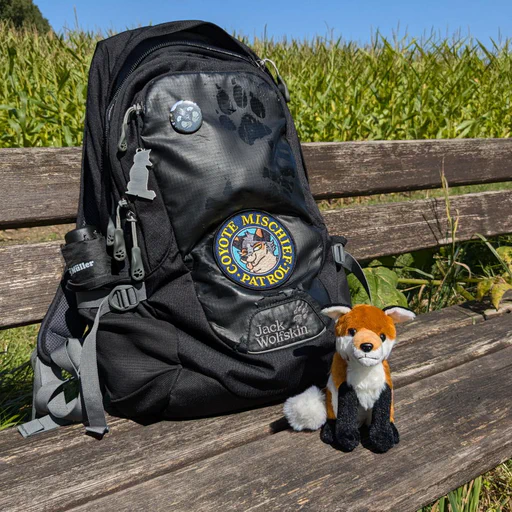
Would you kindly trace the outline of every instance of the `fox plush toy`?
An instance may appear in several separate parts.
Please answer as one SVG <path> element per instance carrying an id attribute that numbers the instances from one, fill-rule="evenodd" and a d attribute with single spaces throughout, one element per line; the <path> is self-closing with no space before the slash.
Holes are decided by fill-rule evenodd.
<path id="1" fill-rule="evenodd" d="M 368 447 L 377 452 L 386 452 L 399 442 L 399 435 L 394 423 L 394 415 L 391 374 L 387 360 L 395 343 L 396 335 L 395 323 L 415 319 L 415 314 L 406 308 L 395 306 L 382 309 L 368 305 L 358 305 L 353 307 L 342 305 L 331 305 L 321 312 L 335 320 L 336 350 L 333 360 L 325 394 L 315 385 L 302 393 L 287 400 L 284 405 L 284 413 L 290 425 L 296 430 L 316 430 L 323 426 L 321 436 L 322 440 L 339 448 L 343 451 L 352 451 L 360 442 L 360 427 L 366 425 L 368 429 Z"/>

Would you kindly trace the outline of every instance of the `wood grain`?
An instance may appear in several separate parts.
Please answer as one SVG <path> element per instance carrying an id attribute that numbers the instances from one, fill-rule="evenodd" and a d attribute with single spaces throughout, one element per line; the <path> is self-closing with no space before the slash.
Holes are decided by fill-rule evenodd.
<path id="1" fill-rule="evenodd" d="M 302 145 L 312 190 L 316 198 L 349 197 L 353 196 L 436 188 L 440 187 L 440 170 L 444 170 L 450 186 L 511 181 L 512 177 L 512 164 L 509 156 L 512 150 L 512 139 L 455 139 L 450 140 L 392 141 L 345 142 L 341 143 L 307 143 Z M 0 188 L 3 194 L 0 204 L 0 228 L 72 222 L 76 214 L 79 190 L 81 153 L 81 148 L 9 148 L 0 150 Z"/>
<path id="2" fill-rule="evenodd" d="M 443 198 L 373 205 L 365 207 L 344 208 L 322 212 L 328 229 L 331 234 L 342 234 L 348 238 L 347 250 L 359 259 L 371 259 L 386 255 L 398 254 L 447 244 L 452 242 L 446 212 L 446 205 Z M 454 219 L 458 218 L 457 240 L 464 241 L 475 237 L 476 233 L 489 236 L 512 232 L 512 216 L 505 213 L 512 210 L 512 190 L 501 192 L 483 192 L 450 197 L 451 214 Z"/>
<path id="3" fill-rule="evenodd" d="M 312 190 L 317 198 L 350 197 L 354 196 L 437 188 L 441 186 L 440 173 L 443 169 L 450 186 L 484 183 L 503 182 L 512 180 L 512 164 L 510 157 L 512 146 L 512 139 L 450 139 L 444 140 L 376 141 L 333 143 L 310 143 L 302 145 L 307 166 Z"/>
<path id="4" fill-rule="evenodd" d="M 204 511 L 291 510 L 333 511 L 412 512 L 434 500 L 512 456 L 512 347 L 397 390 L 396 401 L 401 443 L 385 455 L 377 455 L 359 446 L 354 453 L 339 453 L 321 442 L 317 433 L 296 433 L 285 431 L 189 465 L 181 469 L 88 503 L 72 510 L 101 510 Z"/>
<path id="5" fill-rule="evenodd" d="M 52 242 L 47 243 L 27 244 L 0 246 L 0 328 L 5 327 L 24 325 L 40 321 L 46 312 L 57 289 L 64 265 L 60 255 L 60 243 Z"/>
<path id="6" fill-rule="evenodd" d="M 71 222 L 75 219 L 77 210 L 80 182 L 81 148 L 2 148 L 0 152 L 0 189 L 2 193 L 2 200 L 0 204 L 0 228 L 56 224 Z"/>
<path id="7" fill-rule="evenodd" d="M 446 215 L 446 206 L 443 200 L 431 199 L 341 209 L 322 212 L 330 233 L 347 236 L 349 240 L 347 248 L 355 257 L 363 260 L 443 245 L 451 242 Z M 55 293 L 62 268 L 62 262 L 58 255 L 60 243 L 50 242 L 39 244 L 6 246 L 0 249 L 0 305 L 1 309 L 0 328 L 37 322 L 43 317 Z M 451 197 L 452 216 L 459 216 L 457 239 L 461 241 L 471 239 L 477 233 L 489 236 L 512 232 L 512 216 L 503 213 L 512 210 L 512 191 L 488 192 Z"/>
<path id="8" fill-rule="evenodd" d="M 5 470 L 0 473 L 0 510 L 61 510 L 123 488 L 140 483 L 170 472 L 188 471 L 190 465 L 200 464 L 202 460 L 263 438 L 270 439 L 274 431 L 283 429 L 281 405 L 233 415 L 188 422 L 163 422 L 144 427 L 130 422 L 115 423 L 109 436 L 99 442 L 85 436 L 75 428 L 64 436 L 54 433 L 24 442 L 13 438 L 14 432 L 0 434 L 0 466 Z M 392 356 L 395 385 L 397 389 L 418 378 L 426 378 L 475 358 L 481 358 L 494 351 L 500 350 L 512 343 L 512 317 L 506 316 L 456 330 L 450 344 L 446 344 L 444 334 L 397 346 Z M 241 474 L 247 469 L 242 459 L 237 463 Z"/>
<path id="9" fill-rule="evenodd" d="M 461 306 L 457 305 L 418 316 L 413 322 L 402 323 L 397 326 L 399 344 L 392 357 L 402 352 L 405 345 L 432 338 L 447 332 L 453 332 L 459 328 L 474 325 L 485 320 L 485 316 L 477 311 L 486 308 L 476 307 L 469 304 Z M 43 436 L 25 440 L 14 430 L 0 432 L 0 454 L 4 457 L 25 457 L 29 453 L 33 453 L 40 457 L 85 442 L 91 442 L 91 438 L 76 433 L 84 431 L 82 425 L 76 425 L 48 433 Z M 110 427 L 115 430 L 116 436 L 135 425 L 131 421 L 110 417 L 109 422 Z M 398 377 L 398 386 L 401 378 L 397 375 L 403 365 L 403 372 L 408 370 L 401 362 L 395 369 L 395 381 Z M 430 371 L 438 370 L 429 364 Z M 27 443 L 31 443 L 31 447 L 27 451 Z"/>

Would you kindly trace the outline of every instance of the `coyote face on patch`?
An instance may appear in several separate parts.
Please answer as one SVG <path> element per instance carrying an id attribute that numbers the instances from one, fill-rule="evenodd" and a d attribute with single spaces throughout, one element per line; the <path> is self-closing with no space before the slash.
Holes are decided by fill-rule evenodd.
<path id="1" fill-rule="evenodd" d="M 247 232 L 242 236 L 237 236 L 233 242 L 233 246 L 240 251 L 240 259 L 250 273 L 255 274 L 265 274 L 274 268 L 277 263 L 277 257 L 274 253 L 275 249 L 275 244 L 271 239 L 271 234 L 267 231 L 259 228 L 253 233 Z"/>

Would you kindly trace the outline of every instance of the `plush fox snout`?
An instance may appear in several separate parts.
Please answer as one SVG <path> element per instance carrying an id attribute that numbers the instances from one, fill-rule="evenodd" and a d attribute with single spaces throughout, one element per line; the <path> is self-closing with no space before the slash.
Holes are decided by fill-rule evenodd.
<path id="1" fill-rule="evenodd" d="M 353 344 L 355 348 L 361 350 L 366 353 L 374 350 L 378 350 L 382 344 L 382 340 L 377 334 L 372 331 L 368 329 L 363 328 L 354 335 L 353 340 Z"/>
<path id="2" fill-rule="evenodd" d="M 339 338 L 337 343 L 338 351 L 348 362 L 352 359 L 364 366 L 373 366 L 381 362 L 388 357 L 394 344 L 394 340 L 388 338 L 383 334 L 379 336 L 370 329 L 362 328 L 356 332 L 354 336 L 347 335 Z"/>

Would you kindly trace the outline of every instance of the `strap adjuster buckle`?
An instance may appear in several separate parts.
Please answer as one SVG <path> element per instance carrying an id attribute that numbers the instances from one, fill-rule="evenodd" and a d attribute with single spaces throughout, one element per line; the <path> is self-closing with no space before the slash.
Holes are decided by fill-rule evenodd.
<path id="1" fill-rule="evenodd" d="M 137 307 L 140 301 L 137 292 L 136 288 L 132 285 L 117 285 L 111 292 L 108 297 L 108 301 L 111 308 L 114 310 L 122 312 L 128 311 Z"/>
<path id="2" fill-rule="evenodd" d="M 345 264 L 345 253 L 343 244 L 339 243 L 337 243 L 332 246 L 333 253 L 333 257 L 336 263 L 343 265 Z"/>

